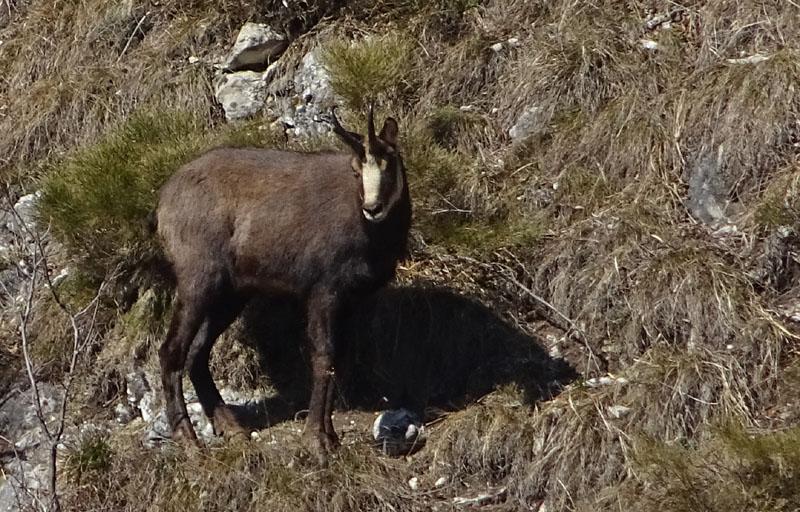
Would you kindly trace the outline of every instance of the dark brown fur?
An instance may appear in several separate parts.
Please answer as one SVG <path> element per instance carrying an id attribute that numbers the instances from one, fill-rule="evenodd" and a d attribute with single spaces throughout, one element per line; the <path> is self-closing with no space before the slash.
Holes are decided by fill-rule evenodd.
<path id="1" fill-rule="evenodd" d="M 206 414 L 212 419 L 216 433 L 241 430 L 214 385 L 207 365 L 214 340 L 235 320 L 253 293 L 277 291 L 292 294 L 306 306 L 307 336 L 311 344 L 313 383 L 307 423 L 309 431 L 326 451 L 338 443 L 331 421 L 333 387 L 331 381 L 334 344 L 332 338 L 334 318 L 343 301 L 354 294 L 366 293 L 392 280 L 397 262 L 404 255 L 411 216 L 411 206 L 407 186 L 385 219 L 377 223 L 368 221 L 362 213 L 361 185 L 357 171 L 365 153 L 336 123 L 339 133 L 357 155 L 331 152 L 307 153 L 256 149 L 216 149 L 180 168 L 161 191 L 157 211 L 157 229 L 177 279 L 177 304 L 169 331 L 160 351 L 163 384 L 172 431 L 196 440 L 182 395 L 182 371 L 187 369 Z M 395 147 L 396 123 L 388 119 L 378 143 L 366 148 L 404 176 L 402 161 Z"/>

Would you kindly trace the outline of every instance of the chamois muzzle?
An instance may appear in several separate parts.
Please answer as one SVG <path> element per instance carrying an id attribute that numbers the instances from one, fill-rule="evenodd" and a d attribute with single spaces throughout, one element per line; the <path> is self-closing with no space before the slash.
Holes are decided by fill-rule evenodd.
<path id="1" fill-rule="evenodd" d="M 365 217 L 369 220 L 375 222 L 382 220 L 385 216 L 384 206 L 382 202 L 374 202 L 376 203 L 363 204 L 362 211 Z"/>

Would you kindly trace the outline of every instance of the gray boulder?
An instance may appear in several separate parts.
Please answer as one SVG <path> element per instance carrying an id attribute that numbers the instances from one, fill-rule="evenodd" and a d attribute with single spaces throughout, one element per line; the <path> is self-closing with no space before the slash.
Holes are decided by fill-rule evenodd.
<path id="1" fill-rule="evenodd" d="M 330 129 L 329 124 L 319 122 L 320 116 L 327 114 L 332 106 L 337 103 L 337 99 L 330 85 L 330 77 L 327 70 L 320 61 L 316 51 L 312 50 L 304 56 L 294 76 L 293 83 L 293 94 L 282 96 L 275 96 L 270 99 L 269 109 L 278 116 L 279 120 L 286 128 L 287 136 L 301 137 L 318 136 L 328 133 Z"/>
<path id="2" fill-rule="evenodd" d="M 287 49 L 288 43 L 283 35 L 278 33 L 267 25 L 248 22 L 241 28 L 235 43 L 224 64 L 224 68 L 229 72 L 246 71 L 263 71 Z"/>
<path id="3" fill-rule="evenodd" d="M 231 121 L 255 116 L 263 108 L 267 93 L 267 84 L 273 69 L 274 65 L 263 72 L 247 71 L 220 75 L 215 82 L 215 95 L 217 100 L 222 106 L 225 112 L 226 120 Z"/>

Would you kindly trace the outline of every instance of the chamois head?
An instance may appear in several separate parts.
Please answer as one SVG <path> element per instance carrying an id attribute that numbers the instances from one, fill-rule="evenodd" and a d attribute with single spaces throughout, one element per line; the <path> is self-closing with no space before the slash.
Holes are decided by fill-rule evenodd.
<path id="1" fill-rule="evenodd" d="M 350 147 L 354 154 L 352 165 L 361 182 L 360 193 L 362 212 L 367 221 L 377 223 L 384 219 L 402 196 L 406 185 L 401 157 L 397 148 L 398 126 L 394 118 L 387 118 L 379 134 L 375 134 L 373 108 L 370 107 L 368 119 L 368 134 L 367 141 L 359 134 L 345 130 L 339 122 L 332 108 L 330 117 L 334 132 Z"/>

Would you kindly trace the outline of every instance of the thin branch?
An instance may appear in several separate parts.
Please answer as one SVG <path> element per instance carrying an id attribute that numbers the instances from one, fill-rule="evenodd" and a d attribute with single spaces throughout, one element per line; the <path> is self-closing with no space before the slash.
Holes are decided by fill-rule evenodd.
<path id="1" fill-rule="evenodd" d="M 141 18 L 132 32 L 116 62 L 117 64 L 121 60 L 130 46 L 136 34 L 140 29 L 147 16 L 151 13 L 148 10 Z"/>

